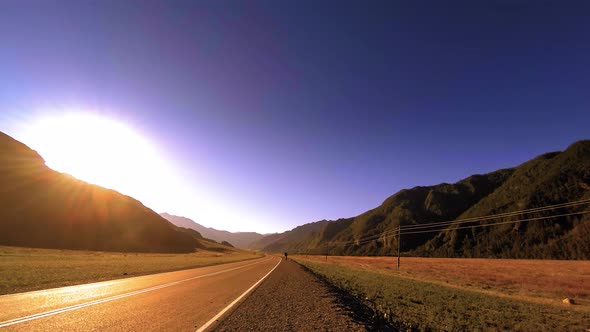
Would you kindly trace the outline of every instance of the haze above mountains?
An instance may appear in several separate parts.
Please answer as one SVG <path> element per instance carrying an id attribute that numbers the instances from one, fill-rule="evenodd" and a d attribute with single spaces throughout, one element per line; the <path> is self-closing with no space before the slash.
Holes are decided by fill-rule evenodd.
<path id="1" fill-rule="evenodd" d="M 355 217 L 330 221 L 324 220 L 300 226 L 284 233 L 265 235 L 252 232 L 232 233 L 202 226 L 189 219 L 164 213 L 159 215 L 136 200 L 112 190 L 89 184 L 48 168 L 36 151 L 0 132 L 0 245 L 112 251 L 165 252 L 191 252 L 212 243 L 209 239 L 228 242 L 234 246 L 274 252 L 284 251 L 324 254 L 369 255 L 390 255 L 397 246 L 397 238 L 389 235 L 400 225 L 404 226 L 469 218 L 581 200 L 590 199 L 590 141 L 578 141 L 562 152 L 547 153 L 513 168 L 468 177 L 454 184 L 443 184 L 405 189 L 389 197 L 379 206 Z M 488 257 L 590 259 L 590 218 L 588 213 L 543 220 L 469 229 L 458 229 L 453 224 L 436 232 L 407 235 L 402 239 L 401 248 L 406 254 L 443 257 Z M 583 205 L 546 212 L 534 213 L 534 217 L 585 211 L 588 207 Z M 339 246 L 328 245 L 336 242 L 348 244 Z M 370 241 L 360 241 L 368 237 L 375 237 Z"/>

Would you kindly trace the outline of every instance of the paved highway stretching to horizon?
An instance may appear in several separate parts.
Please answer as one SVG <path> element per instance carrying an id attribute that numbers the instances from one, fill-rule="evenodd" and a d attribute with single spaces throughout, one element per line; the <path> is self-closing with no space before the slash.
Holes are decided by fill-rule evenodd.
<path id="1" fill-rule="evenodd" d="M 260 259 L 199 268 L 95 283 L 23 293 L 0 296 L 0 330 L 17 331 L 136 331 L 162 330 L 191 331 L 204 329 L 214 322 L 231 305 L 245 295 L 267 276 L 280 262 L 280 257 L 265 257 Z"/>

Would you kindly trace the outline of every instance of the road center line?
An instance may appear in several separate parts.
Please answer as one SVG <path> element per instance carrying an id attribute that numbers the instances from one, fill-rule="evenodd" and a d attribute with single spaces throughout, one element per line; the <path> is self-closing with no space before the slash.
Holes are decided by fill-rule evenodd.
<path id="1" fill-rule="evenodd" d="M 204 331 L 226 312 L 230 309 L 257 286 L 273 272 L 278 266 L 281 263 L 282 259 L 282 257 L 279 261 L 271 271 L 270 271 L 257 282 L 242 294 L 226 307 L 219 312 L 219 313 L 206 323 L 197 330 L 195 331 L 198 332 L 202 332 Z"/>
<path id="2" fill-rule="evenodd" d="M 176 285 L 188 281 L 211 276 L 239 269 L 249 266 L 262 263 L 272 259 L 272 256 L 270 258 L 241 266 L 215 272 L 180 280 L 131 292 L 105 298 L 70 306 L 32 315 L 0 322 L 0 328 L 9 326 L 54 315 L 87 307 L 115 300 L 140 294 Z"/>

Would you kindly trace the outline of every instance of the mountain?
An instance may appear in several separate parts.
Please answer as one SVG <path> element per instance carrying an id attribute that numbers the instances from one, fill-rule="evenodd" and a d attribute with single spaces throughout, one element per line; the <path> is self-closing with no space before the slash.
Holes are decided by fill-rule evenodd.
<path id="1" fill-rule="evenodd" d="M 353 218 L 345 218 L 334 221 L 323 220 L 297 227 L 292 230 L 275 236 L 275 240 L 270 241 L 266 238 L 260 239 L 259 243 L 270 242 L 265 244 L 262 249 L 268 251 L 304 251 L 317 248 L 322 252 L 327 250 L 331 253 L 344 254 L 351 254 L 384 255 L 391 253 L 392 237 L 383 236 L 379 241 L 359 246 L 339 246 L 332 248 L 322 248 L 324 244 L 330 242 L 348 242 L 371 236 L 377 236 L 382 233 L 395 230 L 400 221 L 404 224 L 416 224 L 418 220 L 439 221 L 453 219 L 475 202 L 495 189 L 511 174 L 512 170 L 502 170 L 485 175 L 474 175 L 455 184 L 444 184 L 428 187 L 418 187 L 403 190 L 385 200 L 382 205 Z"/>
<path id="2" fill-rule="evenodd" d="M 301 251 L 314 246 L 319 245 L 319 240 L 316 235 L 328 225 L 333 222 L 325 220 L 315 222 L 296 227 L 292 230 L 282 233 L 269 235 L 262 238 L 251 244 L 249 248 L 273 252 L 290 251 Z"/>
<path id="3" fill-rule="evenodd" d="M 492 256 L 516 258 L 525 258 L 590 259 L 590 214 L 584 214 L 543 220 L 517 223 L 477 229 L 471 231 L 452 227 L 439 234 L 419 249 L 419 253 L 434 256 L 444 256 L 481 257 Z M 566 151 L 549 153 L 540 156 L 517 167 L 513 175 L 499 188 L 487 197 L 471 207 L 460 216 L 461 219 L 557 204 L 590 198 L 590 140 L 573 143 Z M 590 203 L 582 206 L 558 209 L 543 213 L 528 214 L 526 218 L 542 217 L 558 214 L 566 214 L 590 210 Z"/>
<path id="4" fill-rule="evenodd" d="M 590 140 L 576 142 L 562 152 L 547 153 L 513 168 L 500 170 L 482 175 L 473 175 L 453 184 L 446 183 L 402 190 L 388 198 L 379 206 L 356 217 L 331 221 L 324 220 L 300 226 L 290 231 L 265 237 L 252 244 L 266 251 L 279 252 L 283 251 L 356 255 L 393 255 L 397 249 L 398 241 L 393 234 L 399 225 L 410 227 L 427 223 L 460 220 L 581 200 L 590 199 Z M 553 258 L 558 259 L 590 259 L 590 214 L 583 214 L 505 224 L 490 227 L 460 228 L 455 223 L 435 232 L 402 235 L 401 250 L 407 254 L 424 256 L 451 257 Z M 504 222 L 578 212 L 590 209 L 589 204 L 495 220 L 495 222 Z M 475 226 L 486 222 L 479 221 L 460 225 Z"/>
<path id="5" fill-rule="evenodd" d="M 81 181 L 69 175 L 55 171 L 47 167 L 42 157 L 30 148 L 0 131 L 0 245 L 127 252 L 193 252 L 200 244 L 196 234 L 191 234 L 182 231 L 135 199 L 117 192 Z"/>
<path id="6" fill-rule="evenodd" d="M 160 215 L 175 225 L 180 227 L 189 228 L 198 231 L 204 237 L 219 242 L 227 241 L 237 248 L 244 249 L 248 249 L 252 243 L 264 237 L 265 235 L 254 232 L 239 232 L 233 233 L 203 226 L 186 217 L 177 216 L 166 213 L 161 213 Z"/>

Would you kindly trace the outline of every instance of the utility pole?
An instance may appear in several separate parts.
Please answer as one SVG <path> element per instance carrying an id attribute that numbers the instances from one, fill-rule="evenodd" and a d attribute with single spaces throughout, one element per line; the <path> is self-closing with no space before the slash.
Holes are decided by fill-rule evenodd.
<path id="1" fill-rule="evenodd" d="M 397 271 L 399 274 L 400 270 L 400 256 L 401 238 L 401 225 L 402 224 L 398 225 L 398 247 L 397 254 L 398 252 L 397 261 Z"/>

